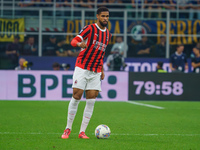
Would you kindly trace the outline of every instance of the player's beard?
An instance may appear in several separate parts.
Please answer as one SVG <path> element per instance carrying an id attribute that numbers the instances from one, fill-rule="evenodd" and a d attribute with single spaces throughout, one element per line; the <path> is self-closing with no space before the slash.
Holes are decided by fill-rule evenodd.
<path id="1" fill-rule="evenodd" d="M 108 22 L 105 24 L 99 20 L 99 21 L 101 25 L 101 26 L 106 27 L 108 23 Z"/>

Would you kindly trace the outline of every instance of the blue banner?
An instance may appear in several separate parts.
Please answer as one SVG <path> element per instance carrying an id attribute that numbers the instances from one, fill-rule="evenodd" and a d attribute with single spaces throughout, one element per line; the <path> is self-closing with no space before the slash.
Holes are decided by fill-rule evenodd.
<path id="1" fill-rule="evenodd" d="M 183 36 L 188 34 L 197 35 L 199 32 L 200 34 L 200 20 L 171 20 L 170 23 L 170 33 L 171 35 L 175 35 L 177 34 L 182 36 L 174 37 L 170 37 L 170 45 L 183 44 L 193 44 L 193 42 L 197 43 L 198 41 L 198 40 L 197 36 L 191 37 L 190 35 L 189 37 Z M 157 43 L 160 43 L 160 36 L 165 35 L 166 35 L 167 26 L 166 21 L 158 20 L 156 21 L 152 20 L 144 21 L 140 21 L 128 20 L 128 29 L 127 33 L 131 33 L 132 35 L 133 40 L 138 41 L 140 41 L 142 36 L 142 34 L 158 34 L 157 39 Z"/>
<path id="2" fill-rule="evenodd" d="M 177 34 L 182 36 L 174 37 L 170 37 L 170 45 L 174 45 L 183 43 L 184 44 L 190 44 L 197 43 L 198 39 L 196 35 L 200 33 L 200 20 L 171 20 L 170 23 L 170 33 L 171 35 L 175 35 Z M 128 20 L 127 23 L 127 33 L 131 33 L 132 34 L 131 38 L 136 41 L 141 41 L 142 34 L 158 34 L 157 39 L 157 43 L 161 42 L 160 41 L 160 36 L 162 35 L 166 35 L 167 26 L 166 21 L 160 20 L 150 20 L 144 21 Z M 65 19 L 64 22 L 64 28 L 65 32 L 70 33 L 74 33 L 78 34 L 82 27 L 81 26 L 81 20 L 71 20 Z M 124 32 L 124 21 L 122 20 L 115 20 L 111 19 L 110 21 L 109 19 L 108 27 L 107 27 L 112 34 L 123 34 Z M 85 20 L 85 25 L 88 25 L 96 22 L 96 20 L 87 19 L 89 20 Z M 114 44 L 115 40 L 115 37 L 113 37 L 112 42 L 111 40 L 110 44 Z M 194 35 L 194 37 L 189 36 L 187 37 L 183 35 L 187 35 L 190 34 Z M 67 43 L 69 43 L 69 36 L 67 36 Z"/>
<path id="3" fill-rule="evenodd" d="M 74 33 L 78 34 L 81 30 L 82 29 L 81 24 L 82 21 L 80 20 L 71 20 L 65 19 L 64 22 L 64 31 L 68 33 Z M 108 25 L 107 27 L 109 31 L 113 34 L 117 34 L 124 33 L 124 25 L 123 20 L 109 20 Z M 96 20 L 86 19 L 84 24 L 86 25 L 84 26 L 91 24 L 92 24 L 96 22 Z M 110 40 L 110 44 L 114 44 L 115 42 L 116 37 L 113 37 L 111 41 Z M 72 36 L 67 36 L 66 42 L 69 43 L 70 41 L 70 37 Z"/>
<path id="4" fill-rule="evenodd" d="M 200 33 L 200 20 L 184 20 L 186 21 L 180 20 L 171 20 L 170 23 L 170 30 L 171 34 L 195 34 Z M 128 20 L 128 32 L 131 32 L 132 28 L 136 26 L 140 26 L 145 28 L 145 29 L 148 33 L 157 34 L 166 34 L 167 24 L 166 26 L 166 21 L 159 20 L 155 21 L 155 20 L 142 21 L 138 21 Z"/>
<path id="5" fill-rule="evenodd" d="M 64 22 L 64 31 L 68 33 L 76 33 L 78 34 L 82 28 L 81 25 L 82 21 L 80 20 L 71 20 L 65 19 Z M 113 34 L 114 33 L 124 33 L 123 31 L 124 27 L 123 20 L 109 20 L 108 25 L 107 27 L 109 31 Z M 91 24 L 96 23 L 96 20 L 91 20 L 87 19 L 89 20 L 86 19 L 84 24 L 86 25 L 84 26 Z"/>

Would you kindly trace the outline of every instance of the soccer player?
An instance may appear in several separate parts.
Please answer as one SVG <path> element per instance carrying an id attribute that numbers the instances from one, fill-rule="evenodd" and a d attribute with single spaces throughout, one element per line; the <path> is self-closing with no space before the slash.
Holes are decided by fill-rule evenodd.
<path id="1" fill-rule="evenodd" d="M 85 135 L 85 131 L 92 115 L 94 106 L 95 100 L 98 94 L 101 89 L 101 80 L 104 80 L 103 59 L 105 54 L 105 50 L 111 38 L 111 34 L 106 27 L 108 23 L 109 15 L 109 10 L 104 7 L 100 7 L 97 11 L 97 23 L 85 26 L 75 38 L 71 42 L 72 47 L 80 47 L 81 49 L 76 61 L 75 68 L 73 76 L 73 86 L 72 84 L 73 91 L 73 95 L 68 107 L 67 125 L 62 136 L 63 139 L 67 139 L 71 133 L 72 127 L 73 122 L 76 114 L 79 102 L 83 94 L 85 89 L 86 95 L 86 105 L 84 110 L 82 122 L 79 135 L 79 138 L 87 139 L 90 138 Z"/>

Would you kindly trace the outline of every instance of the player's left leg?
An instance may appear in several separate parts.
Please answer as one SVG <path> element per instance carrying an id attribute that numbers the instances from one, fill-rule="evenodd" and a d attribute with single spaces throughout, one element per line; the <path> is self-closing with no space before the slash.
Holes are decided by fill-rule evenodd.
<path id="1" fill-rule="evenodd" d="M 86 93 L 86 104 L 83 115 L 83 118 L 80 130 L 79 138 L 83 138 L 87 139 L 90 138 L 85 135 L 85 131 L 89 123 L 91 116 L 92 116 L 95 102 L 97 96 L 99 91 L 97 90 L 87 90 Z"/>

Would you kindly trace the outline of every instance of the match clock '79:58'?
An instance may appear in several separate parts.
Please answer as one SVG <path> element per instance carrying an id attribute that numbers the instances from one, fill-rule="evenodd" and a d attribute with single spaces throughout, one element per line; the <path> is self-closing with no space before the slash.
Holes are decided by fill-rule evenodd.
<path id="1" fill-rule="evenodd" d="M 133 81 L 133 84 L 136 89 L 135 88 L 135 93 L 136 95 L 140 95 L 143 90 L 146 95 L 154 95 L 152 94 L 159 95 L 172 95 L 170 94 L 178 96 L 183 94 L 184 90 L 183 89 L 183 83 L 179 81 L 172 82 L 170 81 L 164 81 L 160 84 L 156 84 L 152 81 L 145 81 L 147 82 L 141 81 Z"/>

